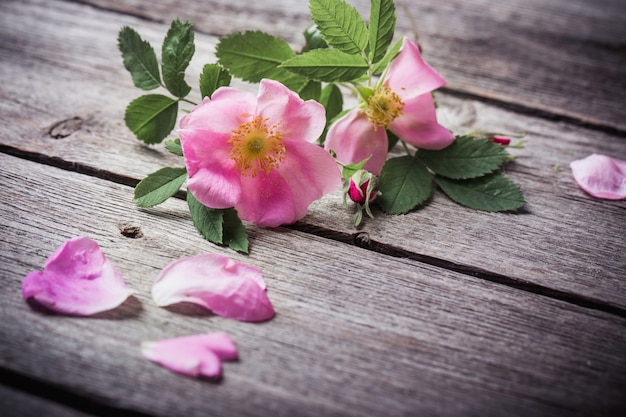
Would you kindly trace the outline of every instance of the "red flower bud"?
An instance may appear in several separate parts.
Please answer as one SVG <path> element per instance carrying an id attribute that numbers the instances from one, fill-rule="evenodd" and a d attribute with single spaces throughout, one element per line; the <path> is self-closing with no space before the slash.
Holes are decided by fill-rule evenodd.
<path id="1" fill-rule="evenodd" d="M 493 142 L 504 146 L 508 146 L 510 144 L 511 140 L 510 138 L 498 136 L 493 136 Z"/>
<path id="2" fill-rule="evenodd" d="M 373 200 L 377 193 L 377 184 L 376 177 L 372 174 L 363 170 L 358 170 L 350 179 L 348 193 L 350 199 L 356 203 L 363 204 L 368 200 L 370 201 Z M 375 180 L 371 187 L 370 185 L 370 181 Z M 369 199 L 367 197 L 368 189 L 369 187 Z"/>

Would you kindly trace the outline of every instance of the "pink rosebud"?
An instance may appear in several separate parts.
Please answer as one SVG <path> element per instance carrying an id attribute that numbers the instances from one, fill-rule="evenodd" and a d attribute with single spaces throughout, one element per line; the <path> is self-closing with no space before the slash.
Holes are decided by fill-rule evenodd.
<path id="1" fill-rule="evenodd" d="M 24 279 L 22 285 L 22 292 L 25 300 L 33 299 L 39 304 L 55 312 L 71 315 L 91 315 L 112 309 L 123 303 L 133 292 L 127 286 L 118 272 L 113 265 L 105 256 L 96 242 L 87 237 L 76 237 L 67 241 L 56 250 L 47 260 L 42 271 L 31 272 Z"/>
<path id="2" fill-rule="evenodd" d="M 274 309 L 265 291 L 266 285 L 259 270 L 251 266 L 236 262 L 222 255 L 216 254 L 202 254 L 180 259 L 172 262 L 161 271 L 152 288 L 152 296 L 157 305 L 166 306 L 182 302 L 188 302 L 198 304 L 210 310 L 215 314 L 224 317 L 245 321 L 263 321 L 274 317 Z"/>
<path id="3" fill-rule="evenodd" d="M 499 136 L 493 136 L 492 140 L 493 142 L 504 146 L 508 146 L 510 144 L 511 140 L 510 138 Z"/>
<path id="4" fill-rule="evenodd" d="M 621 160 L 603 155 L 593 154 L 583 159 L 574 161 L 570 163 L 574 179 L 582 189 L 591 195 L 598 198 L 614 200 L 622 199 L 626 198 L 626 161 Z"/>
<path id="5" fill-rule="evenodd" d="M 350 179 L 348 193 L 349 197 L 353 202 L 363 204 L 374 199 L 377 194 L 377 178 L 373 174 L 363 170 L 358 170 Z"/>
<path id="6" fill-rule="evenodd" d="M 212 333 L 187 336 L 174 338 L 153 342 L 142 342 L 142 354 L 150 360 L 161 365 L 174 372 L 195 377 L 202 376 L 210 378 L 217 378 L 221 376 L 221 360 L 237 360 L 238 351 L 227 333 Z"/>

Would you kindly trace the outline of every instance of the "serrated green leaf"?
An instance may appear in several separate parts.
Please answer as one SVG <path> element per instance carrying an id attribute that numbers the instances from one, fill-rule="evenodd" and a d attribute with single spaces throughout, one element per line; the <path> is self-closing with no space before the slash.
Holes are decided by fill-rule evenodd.
<path id="1" fill-rule="evenodd" d="M 384 57 L 388 47 L 391 43 L 394 34 L 396 23 L 394 0 L 371 0 L 369 28 L 369 35 L 370 51 L 369 55 L 371 63 L 376 63 Z"/>
<path id="2" fill-rule="evenodd" d="M 384 212 L 390 214 L 404 214 L 426 201 L 430 197 L 432 190 L 432 181 L 431 176 L 425 165 L 415 158 L 409 155 L 387 160 L 381 172 L 379 180 L 379 188 L 381 195 L 375 200 Z"/>
<path id="3" fill-rule="evenodd" d="M 210 97 L 218 88 L 230 85 L 232 78 L 228 71 L 218 64 L 205 64 L 203 70 L 200 76 L 200 89 L 202 97 Z"/>
<path id="4" fill-rule="evenodd" d="M 166 167 L 150 174 L 137 184 L 134 191 L 134 196 L 135 204 L 140 207 L 152 207 L 162 203 L 178 192 L 180 188 L 187 178 L 187 173 L 185 168 L 171 167 Z"/>
<path id="5" fill-rule="evenodd" d="M 513 211 L 522 207 L 525 203 L 524 197 L 522 192 L 518 185 L 508 178 L 500 173 L 495 173 L 487 176 L 464 180 L 454 180 L 439 176 L 435 176 L 435 181 L 450 198 L 461 205 L 483 211 Z"/>
<path id="6" fill-rule="evenodd" d="M 437 174 L 443 176 L 453 179 L 466 179 L 478 177 L 492 172 L 499 168 L 504 162 L 508 160 L 508 154 L 502 146 L 483 139 L 474 140 L 473 138 L 466 136 L 459 136 L 453 143 L 444 149 L 435 151 L 431 150 L 422 150 L 418 151 L 418 157 L 423 162 L 433 171 Z"/>
<path id="7" fill-rule="evenodd" d="M 402 47 L 403 39 L 399 39 L 387 52 L 383 58 L 374 66 L 373 70 L 373 74 L 377 75 L 382 73 L 389 65 L 394 58 L 398 55 Z"/>
<path id="8" fill-rule="evenodd" d="M 182 146 L 179 138 L 177 138 L 173 140 L 169 140 L 165 141 L 164 145 L 166 149 L 167 150 L 171 153 L 178 156 L 183 156 Z"/>
<path id="9" fill-rule="evenodd" d="M 153 48 L 148 42 L 143 40 L 135 30 L 126 26 L 120 30 L 118 37 L 118 47 L 121 52 L 125 68 L 130 72 L 135 86 L 144 90 L 151 90 L 161 86 L 161 81 L 157 59 Z"/>
<path id="10" fill-rule="evenodd" d="M 126 109 L 125 116 L 125 121 L 128 128 L 141 140 L 148 144 L 154 144 L 160 142 L 174 129 L 177 117 L 178 107 L 178 102 L 166 96 L 155 94 L 141 96 L 130 103 Z"/>
<path id="11" fill-rule="evenodd" d="M 249 246 L 247 232 L 235 209 L 232 208 L 223 210 L 223 243 L 235 251 L 248 254 Z"/>
<path id="12" fill-rule="evenodd" d="M 163 80 L 166 87 L 170 93 L 177 97 L 182 98 L 189 94 L 191 87 L 185 82 L 184 78 L 185 72 L 195 51 L 194 38 L 194 33 L 191 23 L 187 22 L 182 22 L 176 18 L 171 24 L 163 43 L 162 48 L 162 66 Z"/>
<path id="13" fill-rule="evenodd" d="M 328 48 L 328 44 L 325 42 L 321 33 L 315 24 L 311 24 L 303 33 L 305 40 L 305 45 L 300 52 L 303 53 L 315 49 L 319 49 Z"/>
<path id="14" fill-rule="evenodd" d="M 245 81 L 257 83 L 264 78 L 272 79 L 282 83 L 293 91 L 299 91 L 307 84 L 308 79 L 279 67 L 285 61 L 295 56 L 295 52 L 291 48 L 284 40 L 259 31 L 247 31 L 243 33 L 234 33 L 221 37 L 216 48 L 216 55 L 221 65 L 227 69 L 232 75 Z"/>
<path id="15" fill-rule="evenodd" d="M 362 56 L 354 55 L 350 55 L 337 50 L 325 49 L 316 49 L 285 61 L 280 67 L 314 80 L 333 83 L 351 81 L 363 75 L 368 70 L 368 63 Z"/>
<path id="16" fill-rule="evenodd" d="M 212 209 L 205 206 L 196 199 L 191 192 L 187 191 L 187 201 L 194 226 L 201 235 L 207 240 L 213 243 L 222 245 L 223 241 L 223 234 L 224 210 Z"/>
<path id="17" fill-rule="evenodd" d="M 363 168 L 364 165 L 371 159 L 371 155 L 365 159 L 361 161 L 358 163 L 351 163 L 343 165 L 341 174 L 343 179 L 346 180 L 350 179 L 356 172 Z"/>
<path id="18" fill-rule="evenodd" d="M 368 45 L 368 32 L 366 24 L 355 8 L 342 0 L 310 0 L 309 5 L 313 20 L 327 43 L 335 48 L 348 54 L 354 55 L 364 53 Z"/>

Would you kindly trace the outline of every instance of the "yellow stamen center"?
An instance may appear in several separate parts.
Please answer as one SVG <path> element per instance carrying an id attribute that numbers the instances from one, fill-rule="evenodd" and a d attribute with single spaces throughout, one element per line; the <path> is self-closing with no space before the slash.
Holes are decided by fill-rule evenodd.
<path id="1" fill-rule="evenodd" d="M 278 132 L 275 125 L 267 127 L 267 119 L 257 117 L 252 120 L 241 124 L 238 129 L 234 130 L 228 142 L 232 144 L 230 156 L 235 162 L 235 168 L 239 170 L 243 176 L 250 175 L 255 178 L 259 172 L 263 171 L 268 175 L 272 168 L 277 168 L 284 159 L 285 148 L 282 142 L 282 134 Z"/>
<path id="2" fill-rule="evenodd" d="M 388 128 L 392 121 L 396 119 L 401 114 L 404 107 L 404 103 L 394 91 L 387 87 L 383 86 L 374 90 L 374 94 L 369 97 L 365 111 L 368 118 L 375 128 L 381 127 Z"/>

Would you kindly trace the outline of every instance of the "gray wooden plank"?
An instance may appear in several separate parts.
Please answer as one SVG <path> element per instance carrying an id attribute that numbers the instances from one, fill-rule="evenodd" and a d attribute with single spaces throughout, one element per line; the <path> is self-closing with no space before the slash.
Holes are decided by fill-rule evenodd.
<path id="1" fill-rule="evenodd" d="M 602 125 L 625 130 L 622 99 L 626 94 L 625 57 L 621 40 L 626 37 L 626 4 L 621 0 L 544 0 L 500 1 L 496 0 L 444 1 L 413 0 L 398 2 L 398 35 L 410 35 L 417 28 L 426 57 L 447 79 L 451 89 Z M 302 45 L 301 31 L 310 23 L 308 1 L 292 0 L 253 3 L 237 0 L 192 3 L 183 8 L 174 0 L 161 1 L 147 8 L 142 0 L 86 0 L 91 4 L 166 22 L 178 17 L 189 19 L 203 32 L 218 35 L 250 29 L 259 29 L 287 39 L 295 45 Z M 369 16 L 369 0 L 350 0 L 365 18 Z"/>
<path id="2" fill-rule="evenodd" d="M 375 221 L 368 220 L 360 232 L 351 228 L 351 211 L 341 208 L 341 198 L 337 193 L 313 205 L 304 225 L 349 235 L 365 232 L 371 241 L 389 250 L 399 246 L 413 254 L 509 277 L 521 283 L 529 283 L 597 300 L 622 309 L 626 306 L 625 259 L 612 255 L 624 250 L 624 202 L 599 202 L 585 195 L 573 182 L 568 167 L 569 162 L 595 152 L 626 159 L 626 149 L 623 138 L 593 130 L 513 113 L 480 103 L 439 94 L 440 116 L 445 125 L 459 133 L 474 129 L 528 132 L 526 150 L 515 152 L 517 161 L 506 170 L 525 190 L 529 202 L 524 215 L 490 214 L 463 209 L 439 194 L 425 209 L 400 217 L 379 216 Z M 127 177 L 134 181 L 165 165 L 180 165 L 181 161 L 159 148 L 142 146 L 122 123 L 125 105 L 142 92 L 133 88 L 116 49 L 115 37 L 122 24 L 137 27 L 145 37 L 158 44 L 165 31 L 165 24 L 143 22 L 131 17 L 64 2 L 34 3 L 1 3 L 8 16 L 13 16 L 0 28 L 2 39 L 9 39 L 0 46 L 3 63 L 0 67 L 1 89 L 0 137 L 3 145 L 34 158 L 60 158 L 50 163 L 64 163 L 70 169 L 90 169 L 95 175 Z M 216 38 L 198 35 L 198 58 L 192 63 L 188 79 L 196 79 L 201 66 L 209 59 Z M 60 121 L 82 120 L 76 131 L 63 138 L 52 138 L 50 132 Z"/>
<path id="3" fill-rule="evenodd" d="M 3 290 L 0 294 L 0 367 L 52 384 L 110 407 L 161 416 L 230 415 L 533 415 L 612 415 L 625 410 L 622 394 L 626 383 L 626 319 L 407 260 L 397 259 L 286 229 L 254 230 L 254 249 L 248 258 L 203 241 L 193 230 L 183 201 L 171 200 L 158 209 L 140 210 L 133 206 L 131 188 L 0 154 L 0 274 Z M 173 259 L 206 251 L 223 253 L 262 269 L 269 287 L 268 293 L 278 313 L 275 319 L 258 325 L 208 316 L 196 310 L 185 313 L 156 307 L 149 298 L 150 287 L 159 270 Z M 42 314 L 29 308 L 20 297 L 21 279 L 31 270 L 39 269 L 48 255 L 66 238 L 84 234 L 96 239 L 138 295 L 116 310 L 93 318 L 74 318 Z M 142 358 L 139 349 L 141 341 L 216 330 L 230 332 L 240 351 L 240 362 L 226 363 L 223 382 L 212 384 L 174 375 Z M 141 227 L 144 237 L 135 240 L 122 236 L 119 228 L 122 223 Z"/>

